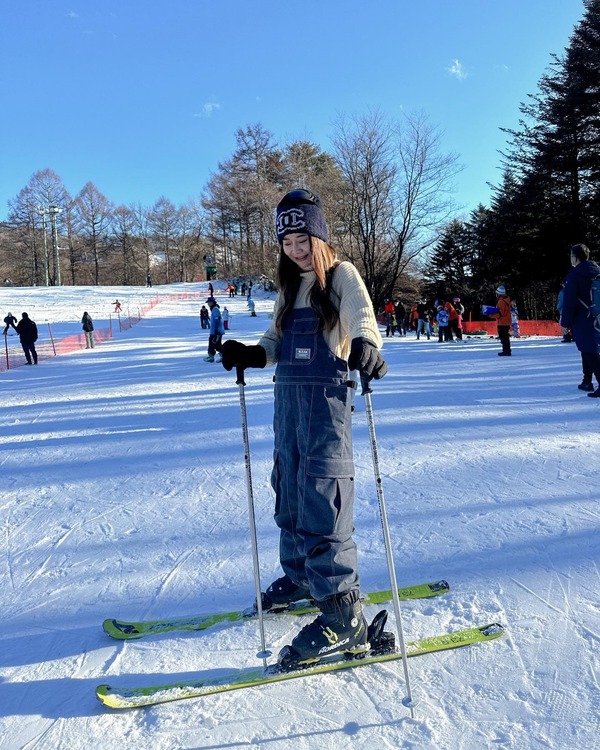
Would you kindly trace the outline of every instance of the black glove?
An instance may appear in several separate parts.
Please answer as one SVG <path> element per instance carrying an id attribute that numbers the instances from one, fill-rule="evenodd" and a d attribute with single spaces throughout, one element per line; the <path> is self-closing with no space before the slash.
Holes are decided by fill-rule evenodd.
<path id="1" fill-rule="evenodd" d="M 352 339 L 350 354 L 348 360 L 348 366 L 350 370 L 357 370 L 369 380 L 374 379 L 381 379 L 387 372 L 387 364 L 380 354 L 376 346 L 367 339 L 363 337 Z"/>
<path id="2" fill-rule="evenodd" d="M 235 340 L 228 340 L 222 344 L 221 353 L 223 367 L 230 372 L 234 367 L 240 366 L 244 369 L 248 367 L 259 368 L 264 368 L 267 362 L 266 351 L 262 346 L 256 345 L 246 345 Z"/>

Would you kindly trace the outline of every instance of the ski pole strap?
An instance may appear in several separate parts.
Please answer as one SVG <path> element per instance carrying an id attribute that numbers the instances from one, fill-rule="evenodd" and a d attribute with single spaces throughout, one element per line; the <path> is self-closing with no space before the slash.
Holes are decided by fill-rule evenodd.
<path id="1" fill-rule="evenodd" d="M 368 377 L 362 373 L 360 374 L 362 390 L 361 396 L 362 394 L 363 396 L 367 393 L 372 393 L 372 389 L 370 385 L 370 381 Z"/>
<path id="2" fill-rule="evenodd" d="M 240 365 L 236 365 L 236 376 L 237 374 L 236 384 L 239 385 L 245 386 L 246 384 L 244 378 L 244 367 Z"/>

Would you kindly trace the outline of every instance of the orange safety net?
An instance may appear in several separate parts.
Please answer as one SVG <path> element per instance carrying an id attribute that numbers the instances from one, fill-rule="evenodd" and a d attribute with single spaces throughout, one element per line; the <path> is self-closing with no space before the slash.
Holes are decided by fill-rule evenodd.
<path id="1" fill-rule="evenodd" d="M 519 320 L 519 327 L 520 335 L 524 335 L 529 336 L 533 335 L 548 336 L 562 336 L 562 331 L 561 327 L 557 322 L 549 320 Z M 497 325 L 496 321 L 463 321 L 463 331 L 467 333 L 473 333 L 479 331 L 484 331 L 489 335 L 497 335 Z"/>

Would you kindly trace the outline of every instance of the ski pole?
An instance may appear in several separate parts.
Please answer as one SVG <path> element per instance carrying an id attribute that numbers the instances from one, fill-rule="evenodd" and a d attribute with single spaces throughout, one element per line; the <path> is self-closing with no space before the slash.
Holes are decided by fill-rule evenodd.
<path id="1" fill-rule="evenodd" d="M 242 429 L 245 458 L 246 482 L 248 499 L 249 517 L 256 596 L 256 602 L 261 644 L 261 650 L 256 656 L 262 659 L 264 668 L 267 669 L 267 658 L 272 654 L 266 647 L 262 601 L 257 537 L 252 482 L 249 444 L 245 392 L 244 368 L 237 365 L 236 370 L 237 377 L 236 383 L 239 387 Z"/>
<path id="2" fill-rule="evenodd" d="M 411 711 L 411 718 L 415 717 L 414 708 L 416 704 L 413 700 L 410 683 L 407 658 L 401 616 L 397 580 L 394 563 L 386 507 L 381 478 L 371 396 L 372 391 L 369 379 L 361 373 L 362 394 L 365 400 L 365 407 L 369 431 L 373 463 L 381 521 L 386 551 L 388 568 L 392 591 L 392 598 L 396 620 L 405 679 L 407 695 L 402 702 Z"/>

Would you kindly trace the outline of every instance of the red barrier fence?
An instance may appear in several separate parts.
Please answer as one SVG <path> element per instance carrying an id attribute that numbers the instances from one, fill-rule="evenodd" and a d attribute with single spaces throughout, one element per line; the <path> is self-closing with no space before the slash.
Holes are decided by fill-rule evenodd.
<path id="1" fill-rule="evenodd" d="M 109 315 L 109 327 L 93 330 L 93 338 L 95 344 L 101 343 L 111 338 L 116 333 L 130 329 L 146 316 L 149 311 L 162 301 L 196 298 L 204 297 L 204 294 L 184 292 L 153 299 L 143 307 L 139 307 L 136 315 L 121 313 L 117 313 L 115 318 Z M 66 354 L 86 348 L 85 333 L 76 334 L 57 339 L 53 339 L 51 325 L 48 323 L 49 340 L 38 340 L 35 345 L 38 361 L 62 354 Z M 9 337 L 4 335 L 4 352 L 0 360 L 0 372 L 25 365 L 27 361 L 16 334 Z"/>
<path id="2" fill-rule="evenodd" d="M 548 320 L 520 320 L 519 325 L 520 335 L 562 336 L 562 330 L 560 326 L 557 322 Z M 490 335 L 497 335 L 497 325 L 496 321 L 463 321 L 463 331 L 469 334 L 479 331 L 484 331 Z"/>

